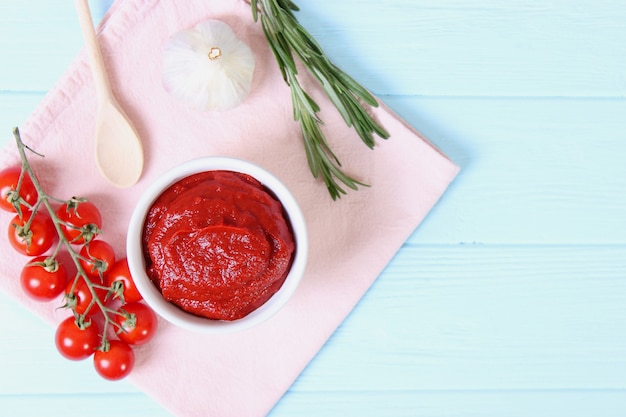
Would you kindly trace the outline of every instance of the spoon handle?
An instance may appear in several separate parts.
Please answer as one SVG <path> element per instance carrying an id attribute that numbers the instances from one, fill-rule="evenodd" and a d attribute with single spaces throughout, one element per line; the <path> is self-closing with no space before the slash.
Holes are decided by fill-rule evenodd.
<path id="1" fill-rule="evenodd" d="M 97 36 L 91 15 L 88 2 L 87 0 L 75 0 L 75 5 L 80 25 L 84 39 L 91 66 L 94 79 L 99 99 L 103 100 L 111 96 L 111 89 L 109 81 L 106 74 L 106 70 L 97 38 Z"/>

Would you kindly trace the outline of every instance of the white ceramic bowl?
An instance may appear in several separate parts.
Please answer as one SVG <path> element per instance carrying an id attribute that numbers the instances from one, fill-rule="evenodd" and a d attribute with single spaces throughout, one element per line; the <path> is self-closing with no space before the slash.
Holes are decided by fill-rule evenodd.
<path id="1" fill-rule="evenodd" d="M 286 186 L 270 173 L 259 166 L 243 160 L 225 157 L 206 157 L 185 162 L 166 172 L 147 188 L 140 198 L 131 216 L 127 238 L 127 256 L 131 274 L 146 303 L 158 314 L 171 323 L 190 330 L 208 333 L 222 333 L 247 329 L 268 319 L 282 308 L 294 293 L 304 273 L 308 251 L 307 231 L 305 221 L 297 202 Z M 290 271 L 281 288 L 264 304 L 243 318 L 232 321 L 223 321 L 204 318 L 186 312 L 165 299 L 146 273 L 142 244 L 142 235 L 146 216 L 153 203 L 165 189 L 177 181 L 193 174 L 213 170 L 226 170 L 244 173 L 253 177 L 274 193 L 283 206 L 293 231 L 296 249 Z"/>

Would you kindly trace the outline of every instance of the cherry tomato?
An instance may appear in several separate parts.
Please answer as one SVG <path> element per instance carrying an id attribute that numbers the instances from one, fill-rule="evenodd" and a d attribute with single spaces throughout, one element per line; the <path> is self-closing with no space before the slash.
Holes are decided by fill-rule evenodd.
<path id="1" fill-rule="evenodd" d="M 16 211 L 14 205 L 8 200 L 10 191 L 15 191 L 18 183 L 22 167 L 16 166 L 3 169 L 0 173 L 0 208 L 5 209 L 3 210 L 14 212 Z M 19 196 L 31 206 L 36 203 L 38 196 L 36 189 L 29 175 L 26 172 L 20 189 Z"/>
<path id="2" fill-rule="evenodd" d="M 135 361 L 135 356 L 131 347 L 126 343 L 119 340 L 111 340 L 108 351 L 97 350 L 94 355 L 94 366 L 99 375 L 108 380 L 118 380 L 124 378 L 132 371 Z"/>
<path id="3" fill-rule="evenodd" d="M 82 244 L 90 241 L 96 237 L 102 227 L 102 218 L 98 207 L 90 201 L 81 201 L 77 199 L 72 199 L 67 203 L 62 205 L 57 209 L 56 214 L 62 222 L 61 227 L 63 233 L 66 239 L 75 244 Z"/>
<path id="4" fill-rule="evenodd" d="M 155 335 L 158 325 L 158 320 L 156 315 L 150 307 L 142 303 L 127 303 L 118 310 L 118 314 L 114 314 L 114 321 L 120 326 L 120 330 L 117 334 L 119 339 L 131 345 L 142 345 L 150 341 Z"/>
<path id="5" fill-rule="evenodd" d="M 113 247 L 105 241 L 101 240 L 94 240 L 84 245 L 80 252 L 80 263 L 86 274 L 93 277 L 104 276 L 109 269 L 115 264 L 116 259 Z"/>
<path id="6" fill-rule="evenodd" d="M 142 300 L 142 297 L 138 290 L 130 273 L 127 258 L 122 258 L 115 263 L 107 273 L 105 278 L 106 280 L 106 285 L 110 287 L 117 281 L 121 282 L 123 286 L 123 294 L 124 302 L 129 303 L 137 302 Z"/>
<path id="7" fill-rule="evenodd" d="M 74 298 L 76 302 L 74 306 L 76 313 L 81 315 L 84 314 L 91 316 L 100 312 L 102 312 L 95 300 L 92 304 L 93 295 L 84 279 L 80 279 L 72 292 L 73 281 L 69 283 L 66 289 L 66 297 Z M 107 291 L 101 288 L 93 288 L 96 295 L 103 303 L 107 295 Z M 90 311 L 87 311 L 88 307 Z"/>
<path id="8" fill-rule="evenodd" d="M 95 353 L 100 344 L 100 332 L 97 324 L 92 321 L 90 325 L 84 329 L 80 329 L 77 324 L 74 317 L 69 317 L 61 322 L 57 328 L 55 336 L 55 342 L 57 349 L 65 358 L 76 361 L 85 359 Z"/>
<path id="9" fill-rule="evenodd" d="M 34 299 L 44 301 L 52 300 L 61 294 L 65 290 L 67 283 L 67 275 L 66 270 L 63 265 L 56 260 L 43 256 L 39 256 L 34 258 L 23 267 L 20 277 L 21 286 L 27 295 Z"/>
<path id="10" fill-rule="evenodd" d="M 15 250 L 25 255 L 32 256 L 37 256 L 42 255 L 48 251 L 58 239 L 58 235 L 52 220 L 48 215 L 42 212 L 38 212 L 33 215 L 30 211 L 25 211 L 21 220 L 19 216 L 15 216 L 11 222 L 8 229 L 8 239 Z M 32 216 L 32 220 L 28 228 L 24 227 Z"/>

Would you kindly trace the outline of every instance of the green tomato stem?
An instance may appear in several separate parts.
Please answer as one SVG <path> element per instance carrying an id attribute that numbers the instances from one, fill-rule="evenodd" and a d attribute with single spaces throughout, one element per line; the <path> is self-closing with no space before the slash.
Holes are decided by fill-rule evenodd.
<path id="1" fill-rule="evenodd" d="M 107 332 L 108 326 L 116 323 L 109 317 L 113 310 L 109 309 L 97 294 L 96 288 L 107 288 L 92 282 L 82 266 L 80 260 L 97 261 L 96 259 L 86 259 L 79 254 L 73 247 L 71 242 L 65 237 L 62 227 L 65 223 L 57 215 L 50 201 L 65 203 L 68 201 L 58 199 L 47 194 L 36 176 L 30 164 L 26 155 L 25 148 L 39 156 L 44 156 L 34 151 L 23 143 L 17 126 L 13 131 L 21 161 L 22 171 L 16 188 L 19 192 L 24 177 L 27 172 L 38 194 L 38 201 L 30 208 L 34 214 L 43 205 L 52 219 L 54 226 L 59 238 L 59 242 L 56 247 L 52 257 L 56 257 L 61 247 L 65 247 L 76 267 L 77 271 L 70 289 L 70 293 L 73 294 L 80 279 L 84 281 L 92 297 L 92 299 L 84 314 L 78 315 L 75 309 L 75 304 L 70 306 L 75 316 L 80 317 L 84 321 L 88 312 L 96 305 L 99 307 L 103 314 L 105 321 L 101 337 L 101 347 L 105 348 L 109 345 L 108 341 Z M 31 222 L 34 216 L 30 216 L 29 222 Z"/>

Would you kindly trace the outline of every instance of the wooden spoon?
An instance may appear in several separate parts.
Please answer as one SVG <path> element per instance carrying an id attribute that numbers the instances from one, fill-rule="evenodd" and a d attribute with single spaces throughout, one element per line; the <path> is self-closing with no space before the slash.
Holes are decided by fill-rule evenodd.
<path id="1" fill-rule="evenodd" d="M 126 188 L 135 184 L 141 175 L 144 160 L 142 145 L 135 129 L 113 95 L 102 56 L 87 0 L 75 0 L 75 4 L 90 61 L 98 99 L 98 108 L 96 124 L 95 150 L 97 166 L 104 177 L 112 184 L 120 188 Z"/>

